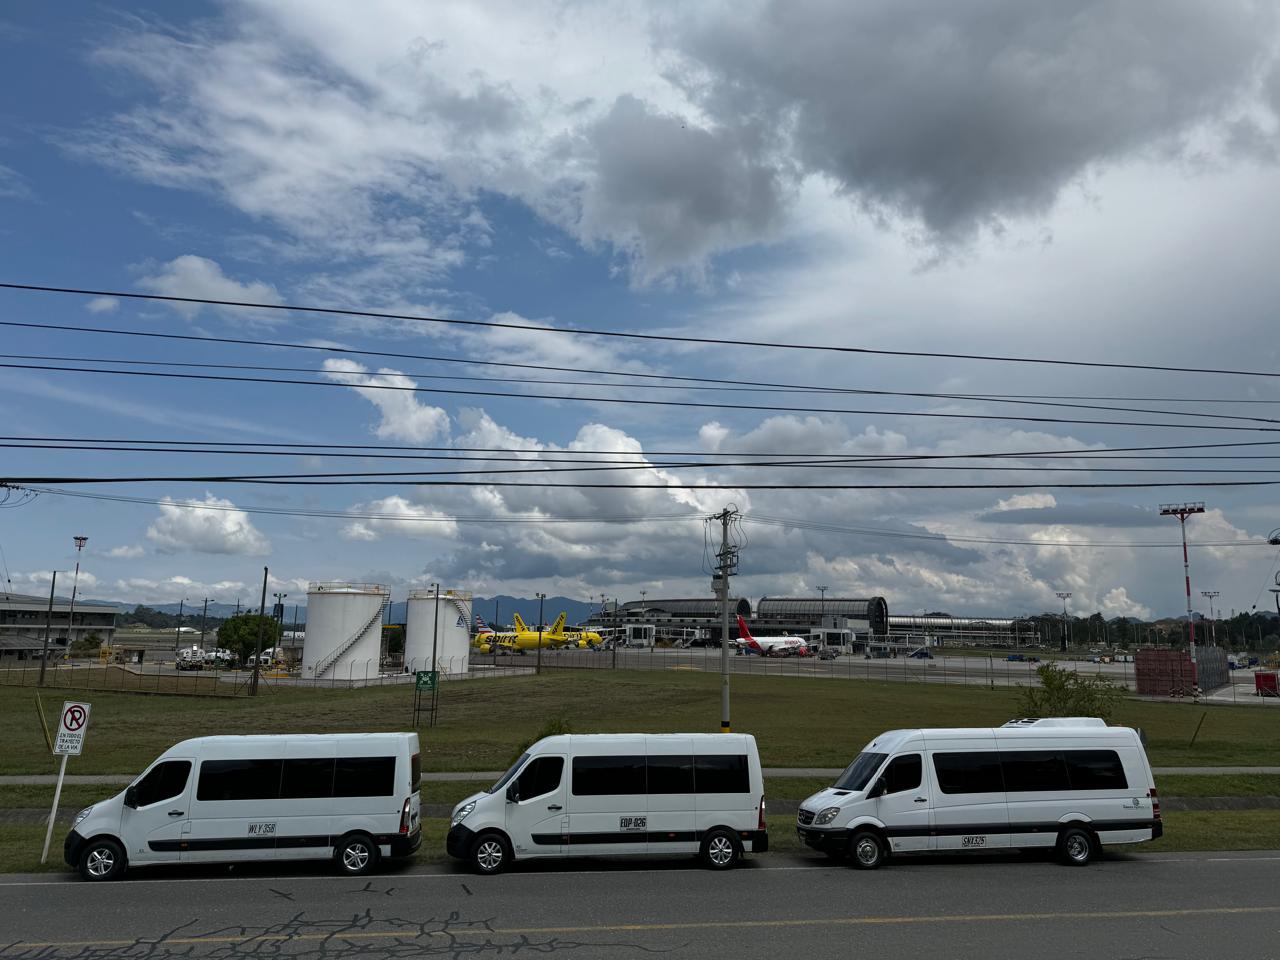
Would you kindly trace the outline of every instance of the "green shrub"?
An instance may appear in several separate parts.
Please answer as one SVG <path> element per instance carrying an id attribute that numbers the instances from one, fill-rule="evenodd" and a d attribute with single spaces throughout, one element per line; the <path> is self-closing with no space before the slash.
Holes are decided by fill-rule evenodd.
<path id="1" fill-rule="evenodd" d="M 522 742 L 514 752 L 508 762 L 508 767 L 513 764 L 536 742 L 544 738 L 557 735 L 570 734 L 572 730 L 569 722 L 563 715 L 557 715 L 546 720 L 541 728 L 533 735 Z"/>
<path id="2" fill-rule="evenodd" d="M 1024 717 L 1088 716 L 1101 718 L 1109 722 L 1121 699 L 1121 690 L 1108 679 L 1100 676 L 1086 676 L 1047 662 L 1036 669 L 1042 686 L 1022 688 L 1019 697 L 1019 709 Z"/>

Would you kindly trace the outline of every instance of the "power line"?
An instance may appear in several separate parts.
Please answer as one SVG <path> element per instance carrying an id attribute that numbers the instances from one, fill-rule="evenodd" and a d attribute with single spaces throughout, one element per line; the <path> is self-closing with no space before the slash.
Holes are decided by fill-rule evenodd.
<path id="1" fill-rule="evenodd" d="M 0 363 L 0 368 L 216 382 L 251 383 L 402 392 L 433 395 L 454 395 L 496 398 L 553 400 L 563 402 L 592 403 L 784 413 L 825 413 L 829 414 L 1063 424 L 1076 425 L 1261 432 L 1280 432 L 1280 427 L 1114 420 L 924 411 L 900 411 L 876 409 L 814 407 L 718 403 L 703 401 L 654 400 L 629 397 L 586 397 L 526 392 L 518 393 L 450 388 L 348 383 L 266 377 L 244 377 L 224 375 L 56 366 L 35 364 Z"/>
<path id="2" fill-rule="evenodd" d="M 376 311 L 192 297 L 16 283 L 0 283 L 0 288 L 24 291 L 226 307 L 292 313 L 369 318 L 479 328 L 517 330 L 531 333 L 576 336 L 589 336 L 657 342 L 901 357 L 982 361 L 1080 367 L 1277 378 L 1280 372 L 1250 371 L 1113 362 L 956 353 L 950 352 L 897 350 L 837 345 L 783 343 L 583 328 L 558 328 L 516 323 L 455 318 L 444 318 Z"/>

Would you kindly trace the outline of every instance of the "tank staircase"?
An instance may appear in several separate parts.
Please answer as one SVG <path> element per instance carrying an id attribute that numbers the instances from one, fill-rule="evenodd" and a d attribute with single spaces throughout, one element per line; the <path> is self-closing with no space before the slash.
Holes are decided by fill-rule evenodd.
<path id="1" fill-rule="evenodd" d="M 375 613 L 355 632 L 332 652 L 320 660 L 315 666 L 314 677 L 318 679 L 323 677 L 345 653 L 349 650 L 373 627 L 374 623 L 382 619 L 390 603 L 390 594 L 385 594 Z"/>

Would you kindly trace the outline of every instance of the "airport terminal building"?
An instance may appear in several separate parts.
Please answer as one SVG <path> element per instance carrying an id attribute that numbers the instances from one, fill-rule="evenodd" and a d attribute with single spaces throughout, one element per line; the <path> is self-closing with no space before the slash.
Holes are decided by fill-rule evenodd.
<path id="1" fill-rule="evenodd" d="M 50 614 L 50 598 L 22 594 L 0 593 L 0 660 L 39 660 L 47 632 L 49 657 L 60 657 L 74 643 L 95 636 L 99 642 L 110 644 L 115 635 L 117 607 L 113 604 L 77 599 L 73 611 L 70 598 L 54 597 Z"/>

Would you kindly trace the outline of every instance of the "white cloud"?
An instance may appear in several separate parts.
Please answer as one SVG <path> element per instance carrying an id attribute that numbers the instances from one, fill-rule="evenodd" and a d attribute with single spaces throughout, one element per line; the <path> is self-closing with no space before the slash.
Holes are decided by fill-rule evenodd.
<path id="1" fill-rule="evenodd" d="M 134 559 L 145 555 L 145 549 L 139 545 L 120 545 L 107 550 L 104 555 L 109 558 L 118 559 Z"/>
<path id="2" fill-rule="evenodd" d="M 240 597 L 254 597 L 254 587 L 241 581 L 226 580 L 202 581 L 183 575 L 173 575 L 159 579 L 144 577 L 117 579 L 113 585 L 115 599 L 134 604 L 176 603 L 183 600 L 187 600 L 188 610 L 199 612 L 197 604 L 207 597 L 213 602 L 232 603 Z"/>
<path id="3" fill-rule="evenodd" d="M 356 520 L 344 527 L 342 535 L 351 540 L 372 541 L 380 539 L 383 535 L 392 534 L 418 539 L 456 539 L 458 532 L 456 521 L 443 519 L 448 515 L 429 507 L 413 503 L 401 496 L 395 495 L 378 500 L 354 505 L 351 512 L 385 515 L 385 518 Z"/>
<path id="4" fill-rule="evenodd" d="M 14 592 L 47 596 L 49 591 L 54 571 L 46 570 L 24 572 L 15 572 L 10 575 L 10 582 Z M 61 597 L 70 597 L 75 579 L 70 571 L 60 570 L 57 573 L 56 596 Z M 82 567 L 79 574 L 78 587 L 78 596 L 95 590 L 99 583 L 97 576 Z"/>
<path id="5" fill-rule="evenodd" d="M 146 536 L 163 552 L 191 552 L 217 554 L 263 555 L 271 551 L 270 541 L 254 527 L 245 511 L 236 510 L 231 500 L 219 498 L 210 493 L 202 500 L 176 500 L 166 496 L 160 505 L 160 516 L 147 529 Z"/>
<path id="6" fill-rule="evenodd" d="M 33 195 L 26 181 L 18 172 L 7 166 L 0 164 L 0 198 L 23 200 L 31 199 Z"/>
<path id="7" fill-rule="evenodd" d="M 448 434 L 450 417 L 443 409 L 421 403 L 413 391 L 417 382 L 393 369 L 384 368 L 373 374 L 360 364 L 346 359 L 329 359 L 324 362 L 325 375 L 336 382 L 347 384 L 379 409 L 382 419 L 374 432 L 380 438 L 401 440 L 411 443 L 426 444 Z"/>
<path id="8" fill-rule="evenodd" d="M 110 313 L 117 311 L 120 305 L 119 299 L 114 297 L 105 296 L 103 297 L 96 297 L 88 301 L 85 306 L 88 311 L 95 314 Z"/>
<path id="9" fill-rule="evenodd" d="M 216 261 L 187 253 L 162 265 L 152 273 L 140 278 L 137 284 L 143 289 L 159 295 L 242 302 L 280 303 L 281 298 L 273 285 L 260 281 L 241 282 L 227 276 Z M 280 318 L 271 311 L 231 308 L 219 308 L 224 312 L 266 324 Z M 189 319 L 193 319 L 204 309 L 201 304 L 171 303 L 172 309 Z"/>

